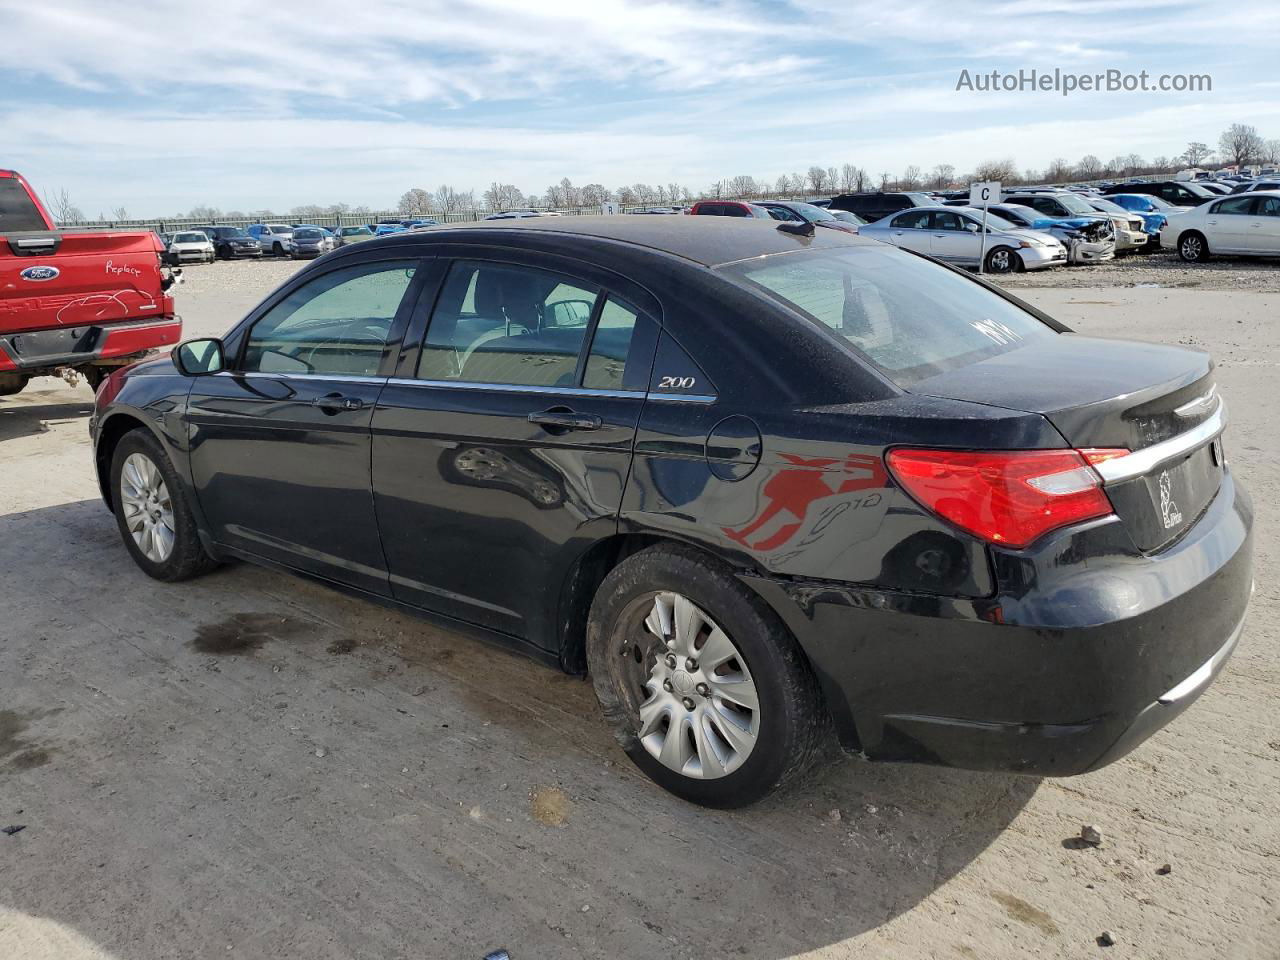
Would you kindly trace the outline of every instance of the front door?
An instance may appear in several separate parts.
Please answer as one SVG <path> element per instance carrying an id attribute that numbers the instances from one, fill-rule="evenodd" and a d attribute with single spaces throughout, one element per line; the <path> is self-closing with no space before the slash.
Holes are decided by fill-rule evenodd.
<path id="1" fill-rule="evenodd" d="M 373 472 L 376 508 L 395 598 L 554 648 L 552 633 L 565 572 L 589 545 L 614 532 L 656 339 L 656 329 L 637 307 L 595 281 L 560 269 L 488 260 L 457 260 L 447 269 L 419 356 L 381 393 L 373 419 Z"/>
<path id="2" fill-rule="evenodd" d="M 370 421 L 398 338 L 412 306 L 416 260 L 370 262 L 331 270 L 307 279 L 277 299 L 239 339 L 227 371 L 195 379 L 189 402 L 191 468 L 200 504 L 216 542 L 308 572 L 384 595 L 390 592 L 372 504 Z"/>

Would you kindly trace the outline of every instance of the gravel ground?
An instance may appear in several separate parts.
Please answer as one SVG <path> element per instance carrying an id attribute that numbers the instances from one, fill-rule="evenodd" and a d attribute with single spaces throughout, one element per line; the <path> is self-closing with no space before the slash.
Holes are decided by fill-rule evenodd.
<path id="1" fill-rule="evenodd" d="M 1174 251 L 1160 250 L 1146 254 L 1126 255 L 1105 264 L 1085 266 L 1062 267 L 999 278 L 1009 288 L 1139 287 L 1266 292 L 1280 292 L 1280 261 L 1249 258 L 1216 257 L 1205 263 L 1188 263 L 1181 260 Z"/>
<path id="2" fill-rule="evenodd" d="M 47 379 L 0 403 L 0 825 L 26 828 L 0 840 L 0 958 L 19 960 L 162 960 L 222 957 L 322 960 L 478 957 L 501 945 L 517 960 L 581 957 L 638 960 L 718 957 L 1021 960 L 1025 957 L 1274 960 L 1280 953 L 1280 726 L 1275 707 L 1280 668 L 1280 592 L 1270 572 L 1280 561 L 1280 426 L 1269 410 L 1280 365 L 1280 294 L 1135 288 L 1026 289 L 1027 298 L 1085 333 L 1203 344 L 1220 358 L 1219 384 L 1233 411 L 1226 449 L 1256 503 L 1258 592 L 1239 648 L 1217 682 L 1190 710 L 1117 765 L 1060 781 L 849 761 L 827 770 L 803 790 L 735 814 L 693 809 L 635 774 L 605 729 L 588 685 L 485 645 L 275 572 L 237 564 L 182 586 L 153 583 L 131 564 L 96 490 L 86 429 L 90 393 Z M 191 335 L 222 332 L 296 265 L 267 262 L 193 267 L 178 299 Z M 1102 829 L 1100 848 L 1072 844 L 1084 823 Z"/>

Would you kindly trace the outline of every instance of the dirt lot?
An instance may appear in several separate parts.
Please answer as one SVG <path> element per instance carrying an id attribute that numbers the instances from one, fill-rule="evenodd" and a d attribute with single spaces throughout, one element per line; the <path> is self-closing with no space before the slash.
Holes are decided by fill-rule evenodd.
<path id="1" fill-rule="evenodd" d="M 0 404 L 0 825 L 26 828 L 0 840 L 0 958 L 155 960 L 189 957 L 336 958 L 477 958 L 502 945 L 516 958 L 950 958 L 1276 958 L 1280 952 L 1280 725 L 1277 716 L 1280 590 L 1270 572 L 1280 560 L 1280 427 L 1270 406 L 1280 380 L 1280 293 L 1235 290 L 1226 270 L 1199 288 L 1126 288 L 1127 262 L 1104 276 L 1108 286 L 1073 287 L 1082 271 L 1014 282 L 1026 296 L 1084 332 L 1204 345 L 1221 360 L 1219 382 L 1233 413 L 1226 449 L 1258 506 L 1258 590 L 1245 636 L 1224 674 L 1196 706 L 1127 759 L 1094 775 L 1059 781 L 843 762 L 802 792 L 741 813 L 704 812 L 673 799 L 633 772 L 602 726 L 588 685 L 480 644 L 276 573 L 235 565 L 188 585 L 161 586 L 133 568 L 96 493 L 86 427 L 90 391 L 45 379 Z M 190 334 L 221 332 L 294 265 L 266 262 L 190 268 L 180 299 Z M 1090 822 L 1107 838 L 1099 850 L 1064 844 Z M 1279 271 L 1256 282 L 1271 291 Z"/>

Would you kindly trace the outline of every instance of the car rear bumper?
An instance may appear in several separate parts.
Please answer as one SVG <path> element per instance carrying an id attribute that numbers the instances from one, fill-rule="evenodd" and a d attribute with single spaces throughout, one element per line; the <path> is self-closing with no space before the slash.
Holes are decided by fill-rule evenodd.
<path id="1" fill-rule="evenodd" d="M 972 601 L 758 577 L 744 577 L 788 623 L 815 668 L 843 744 L 873 759 L 924 762 L 966 768 L 1062 777 L 1091 771 L 1123 756 L 1185 709 L 1215 678 L 1239 640 L 1253 583 L 1250 502 L 1227 471 L 1215 500 L 1182 539 L 1157 555 L 1115 553 L 1123 528 L 1115 519 L 1067 532 L 1048 543 L 994 562 L 1000 587 L 993 598 Z"/>

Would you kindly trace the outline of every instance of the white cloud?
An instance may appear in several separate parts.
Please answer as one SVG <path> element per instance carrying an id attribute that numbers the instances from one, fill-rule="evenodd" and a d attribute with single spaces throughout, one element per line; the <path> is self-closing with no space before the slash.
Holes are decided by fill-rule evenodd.
<path id="1" fill-rule="evenodd" d="M 1231 121 L 1254 122 L 1269 136 L 1280 128 L 1266 92 L 1280 21 L 1275 0 L 1242 0 L 1223 12 L 1187 0 L 1016 0 L 998 7 L 974 0 L 587 0 L 363 0 L 319 0 L 175 5 L 141 16 L 127 0 L 65 0 L 56 4 L 0 0 L 0 81 L 22 93 L 0 107 L 2 158 L 43 186 L 69 186 L 82 206 L 168 212 L 200 202 L 243 208 L 337 201 L 385 205 L 411 185 L 480 187 L 497 178 L 538 193 L 560 177 L 607 183 L 680 181 L 697 190 L 716 178 L 744 173 L 762 176 L 849 161 L 877 172 L 947 162 L 963 169 L 989 157 L 1013 155 L 1021 166 L 1043 167 L 1054 156 L 1177 153 L 1189 138 L 1209 141 Z M 1114 66 L 1215 74 L 1212 95 L 986 95 L 954 91 L 958 72 L 1056 67 L 1088 73 Z"/>

